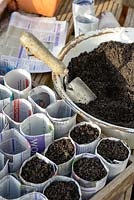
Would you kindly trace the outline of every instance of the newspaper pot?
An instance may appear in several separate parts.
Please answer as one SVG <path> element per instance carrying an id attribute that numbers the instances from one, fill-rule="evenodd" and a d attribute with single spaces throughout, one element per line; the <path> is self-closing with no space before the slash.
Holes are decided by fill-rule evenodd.
<path id="1" fill-rule="evenodd" d="M 32 155 L 33 154 L 35 154 L 37 152 L 41 153 L 42 152 L 43 152 L 46 147 L 51 143 L 54 141 L 54 127 L 53 125 L 46 115 L 42 113 L 38 113 L 30 116 L 22 122 L 20 126 L 20 130 L 21 134 L 25 136 L 25 137 L 29 142 L 31 146 Z"/>
<path id="2" fill-rule="evenodd" d="M 9 171 L 8 166 L 9 161 L 5 156 L 5 155 L 0 152 L 0 179 L 1 179 L 7 175 Z"/>
<path id="3" fill-rule="evenodd" d="M 27 140 L 26 140 L 24 136 L 23 136 L 15 129 L 12 129 L 5 131 L 0 134 L 0 152 L 5 155 L 6 158 L 9 159 L 9 164 L 8 162 L 9 168 L 9 172 L 15 172 L 19 169 L 23 162 L 25 160 L 29 158 L 31 154 L 31 149 L 30 145 Z"/>
<path id="4" fill-rule="evenodd" d="M 0 84 L 0 113 L 2 111 L 3 107 L 5 107 L 9 102 L 10 104 L 11 99 L 12 101 L 12 96 L 13 96 L 11 91 L 6 87 L 5 86 Z"/>
<path id="5" fill-rule="evenodd" d="M 4 77 L 4 85 L 13 92 L 14 99 L 23 98 L 27 98 L 28 94 L 28 92 L 31 90 L 32 84 L 30 72 L 29 74 L 26 70 L 22 69 L 14 69 L 16 70 L 9 71 Z"/>
<path id="6" fill-rule="evenodd" d="M 30 200 L 28 199 L 33 200 L 47 200 L 47 198 L 42 194 L 38 192 L 33 192 L 28 194 L 27 194 L 21 197 L 20 200 Z"/>
<path id="7" fill-rule="evenodd" d="M 75 144 L 72 139 L 69 139 L 68 137 L 64 137 L 56 140 L 45 149 L 44 154 L 44 155 L 57 164 L 58 168 L 58 175 L 66 175 L 66 176 L 70 175 L 71 171 L 72 163 L 75 157 L 76 153 L 76 149 Z M 58 162 L 58 158 L 61 158 L 61 156 L 65 156 L 69 154 L 69 150 L 68 152 L 66 148 L 65 150 L 65 140 L 67 144 L 67 141 L 68 143 L 69 141 L 72 146 L 74 150 L 74 154 L 73 155 L 70 159 L 63 163 L 60 162 L 60 163 L 61 164 L 57 163 Z M 48 155 L 46 154 L 50 151 L 51 154 L 53 152 L 51 151 L 50 150 L 51 147 L 53 151 L 54 146 L 55 144 L 55 150 L 54 148 L 55 155 L 52 155 L 54 160 L 50 159 Z M 64 147 L 63 149 L 60 147 Z M 53 149 L 52 147 L 53 145 Z M 60 144 L 62 145 L 59 145 Z"/>
<path id="8" fill-rule="evenodd" d="M 109 171 L 108 169 L 101 159 L 95 155 L 94 154 L 86 153 L 82 153 L 84 154 L 77 155 L 74 160 L 72 166 L 72 176 L 79 184 L 81 189 L 82 195 L 82 199 L 86 200 L 88 199 L 94 194 L 105 186 L 107 179 Z M 83 158 L 95 158 L 97 157 L 99 159 L 103 166 L 106 172 L 106 175 L 102 178 L 100 180 L 94 181 L 89 181 L 85 180 L 77 175 L 75 171 L 74 170 L 74 164 L 79 160 Z"/>
<path id="9" fill-rule="evenodd" d="M 68 177 L 62 176 L 56 176 L 54 177 L 53 177 L 49 180 L 47 181 L 43 190 L 43 194 L 45 194 L 46 189 L 53 183 L 58 181 L 63 182 L 70 182 L 70 181 L 75 183 L 77 187 L 79 195 L 79 200 L 82 200 L 81 195 L 82 197 L 80 187 L 78 183 L 73 179 Z M 59 193 L 60 195 L 60 191 L 59 189 Z M 57 190 L 56 192 L 58 192 Z"/>
<path id="10" fill-rule="evenodd" d="M 77 124 L 70 129 L 69 133 L 69 137 L 74 141 L 76 148 L 76 153 L 78 154 L 90 152 L 90 153 L 94 153 L 95 151 L 95 149 L 100 139 L 101 130 L 99 126 L 95 124 L 94 124 L 91 122 L 82 122 L 78 124 Z M 97 132 L 98 136 L 96 134 L 96 140 L 95 138 L 92 142 L 88 142 L 80 144 L 74 140 L 73 139 L 71 136 L 71 132 L 74 130 L 76 130 L 79 132 L 75 132 L 75 136 L 77 133 L 77 136 L 80 135 L 81 131 L 83 134 L 83 132 L 87 132 L 88 131 L 88 127 L 87 130 L 81 130 L 79 129 L 83 126 L 85 126 L 89 127 L 87 126 L 91 127 L 94 134 L 95 135 Z M 81 133 L 81 139 L 79 140 L 83 139 L 87 141 L 86 138 L 87 137 L 85 135 L 85 139 Z M 89 133 L 89 136 L 87 136 L 88 137 L 87 139 L 94 135 L 91 135 Z"/>
<path id="11" fill-rule="evenodd" d="M 4 114 L 0 113 L 0 133 L 4 131 L 4 130 L 8 130 L 9 128 L 9 124 L 7 119 Z"/>
<path id="12" fill-rule="evenodd" d="M 47 115 L 54 125 L 55 133 L 55 139 L 57 139 L 63 137 L 67 134 L 68 134 L 69 130 L 72 126 L 76 124 L 76 113 L 62 100 L 58 100 L 58 101 L 54 103 L 47 107 L 46 112 L 47 110 Z"/>
<path id="13" fill-rule="evenodd" d="M 45 110 L 49 104 L 56 102 L 56 96 L 53 90 L 46 86 L 42 86 L 44 85 L 40 86 L 39 86 L 33 89 L 29 92 L 28 99 L 31 103 L 33 107 L 34 113 L 46 113 L 46 110 Z"/>
<path id="14" fill-rule="evenodd" d="M 28 199 L 28 195 L 30 197 L 34 196 L 33 193 L 36 190 L 33 187 L 22 185 L 15 177 L 11 175 L 9 175 L 5 176 L 2 180 L 1 178 L 0 187 L 0 194 L 1 198 L 0 199 L 5 200 L 12 199 L 21 200 Z M 25 194 L 30 193 L 32 194 L 27 195 Z"/>
<path id="15" fill-rule="evenodd" d="M 109 173 L 108 178 L 110 180 L 112 179 L 120 173 L 125 169 L 128 163 L 128 161 L 130 157 L 131 153 L 130 149 L 126 144 L 126 143 L 118 139 L 110 137 L 111 138 L 105 138 L 101 139 L 96 147 L 95 152 L 95 153 L 105 164 L 109 169 Z M 128 155 L 127 159 L 123 160 L 125 161 L 113 160 L 113 164 L 112 162 L 109 162 L 98 153 L 97 149 L 99 145 L 100 145 L 102 141 L 105 141 L 103 140 L 116 141 L 121 141 L 124 146 L 125 146 L 128 151 Z M 108 149 L 107 150 L 108 152 Z"/>
<path id="16" fill-rule="evenodd" d="M 64 47 L 59 56 L 59 59 L 63 61 L 63 63 L 67 66 L 73 57 L 77 57 L 80 53 L 85 52 L 85 51 L 90 52 L 94 49 L 98 47 L 102 42 L 111 41 L 111 40 L 118 41 L 126 43 L 130 43 L 134 42 L 134 36 L 133 38 L 134 33 L 134 29 L 132 28 L 125 28 L 121 27 L 123 28 L 114 28 L 102 30 L 100 30 L 88 33 L 75 39 L 75 40 L 70 42 Z M 101 120 L 85 112 L 76 105 L 66 93 L 64 89 L 63 82 L 64 84 L 63 76 L 60 76 L 53 73 L 52 76 L 53 82 L 55 89 L 59 95 L 74 111 L 78 113 L 78 114 L 82 119 L 83 120 L 90 121 L 90 120 L 98 124 L 101 128 L 102 132 L 108 136 L 112 136 L 125 140 L 129 146 L 133 149 L 134 149 L 134 128 L 130 128 L 118 126 Z"/>
<path id="17" fill-rule="evenodd" d="M 29 101 L 28 101 L 24 99 L 16 99 L 14 100 L 5 106 L 2 111 L 3 113 L 7 118 L 9 122 L 10 128 L 14 128 L 19 129 L 20 127 L 21 122 L 25 120 L 28 117 L 33 114 L 32 107 L 32 106 Z"/>
<path id="18" fill-rule="evenodd" d="M 45 162 L 46 163 L 51 165 L 53 169 L 53 173 L 52 173 L 50 178 L 48 178 L 48 180 L 50 179 L 57 174 L 57 169 L 58 171 L 57 165 L 44 156 L 38 153 L 36 153 L 36 154 L 29 158 L 30 159 L 25 160 L 20 169 L 19 173 L 19 177 L 23 184 L 31 186 L 35 188 L 35 190 L 36 188 L 38 192 L 42 192 L 47 180 L 44 181 L 40 183 L 35 183 L 25 180 L 23 176 L 23 172 L 24 168 L 27 164 L 28 163 L 34 158 L 37 158 Z M 30 169 L 28 171 L 32 169 L 30 167 Z M 34 165 L 33 168 L 34 170 Z M 49 172 L 50 174 L 50 171 Z M 37 176 L 36 177 L 37 179 Z"/>

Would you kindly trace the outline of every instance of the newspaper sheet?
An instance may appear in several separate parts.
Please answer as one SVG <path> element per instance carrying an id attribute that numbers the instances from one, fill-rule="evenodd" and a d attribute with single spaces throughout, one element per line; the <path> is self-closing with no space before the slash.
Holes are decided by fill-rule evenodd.
<path id="1" fill-rule="evenodd" d="M 0 41 L 0 72 L 1 74 L 5 74 L 7 72 L 12 69 L 18 68 L 22 68 L 32 73 L 36 73 L 51 72 L 50 68 L 41 61 L 40 61 L 32 56 L 28 56 L 25 49 L 20 44 L 19 39 L 23 31 L 31 32 L 32 33 L 51 51 L 54 56 L 58 56 L 59 53 L 64 46 L 65 44 L 67 29 L 68 25 L 66 21 L 56 21 L 56 18 L 34 17 L 24 15 L 17 12 L 14 12 L 11 16 L 11 17 L 7 31 L 4 38 Z"/>

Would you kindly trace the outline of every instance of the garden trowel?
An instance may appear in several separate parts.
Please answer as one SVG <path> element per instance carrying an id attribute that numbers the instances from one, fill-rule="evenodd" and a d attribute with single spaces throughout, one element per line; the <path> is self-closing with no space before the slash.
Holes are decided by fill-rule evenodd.
<path id="1" fill-rule="evenodd" d="M 69 83 L 68 82 L 68 70 L 64 63 L 62 62 L 52 55 L 52 54 L 34 35 L 30 33 L 24 32 L 21 37 L 20 40 L 21 43 L 23 47 L 24 47 L 33 55 L 37 58 L 44 62 L 44 63 L 48 65 L 55 74 L 56 75 L 62 76 L 65 78 L 62 80 L 66 80 L 64 83 L 64 87 L 67 94 L 71 99 L 73 101 L 76 103 L 87 104 L 91 101 L 93 101 L 97 98 L 96 96 L 84 82 L 78 77 L 77 77 Z"/>

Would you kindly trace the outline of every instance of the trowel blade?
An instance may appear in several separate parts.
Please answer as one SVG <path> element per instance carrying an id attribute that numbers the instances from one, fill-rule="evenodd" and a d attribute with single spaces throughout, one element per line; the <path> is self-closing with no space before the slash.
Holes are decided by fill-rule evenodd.
<path id="1" fill-rule="evenodd" d="M 97 98 L 96 96 L 84 82 L 78 77 L 77 77 L 74 79 L 67 85 L 66 90 L 67 95 L 71 98 L 71 100 L 75 102 L 76 103 L 87 104 L 91 101 L 93 101 Z"/>

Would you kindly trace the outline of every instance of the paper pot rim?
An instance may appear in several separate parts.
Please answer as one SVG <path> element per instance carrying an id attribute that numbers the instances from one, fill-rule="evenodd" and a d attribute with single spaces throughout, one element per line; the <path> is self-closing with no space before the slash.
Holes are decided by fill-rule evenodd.
<path id="1" fill-rule="evenodd" d="M 21 136 L 25 143 L 25 148 L 23 144 L 23 146 L 25 149 L 24 150 L 20 152 L 15 154 L 11 154 L 3 151 L 4 150 L 0 150 L 0 151 L 4 156 L 5 154 L 10 157 L 10 156 L 14 156 L 13 157 L 21 153 L 27 152 L 27 150 L 31 150 L 31 147 L 27 139 L 15 128 L 10 128 L 12 129 L 5 130 L 1 133 L 2 135 L 7 133 L 8 132 L 12 132 L 12 131 L 17 133 L 15 134 L 21 134 Z M 5 140 L 1 142 L 0 143 L 1 144 L 6 143 L 6 142 L 11 140 L 13 138 L 10 138 Z M 18 140 L 18 137 L 17 139 L 15 135 L 13 136 L 12 137 Z"/>
<path id="2" fill-rule="evenodd" d="M 108 177 L 109 173 L 109 169 L 108 168 L 105 164 L 100 158 L 100 157 L 94 154 L 90 153 L 81 153 L 83 154 L 76 155 L 74 160 L 72 164 L 72 174 L 76 176 L 75 177 L 80 180 L 86 184 L 91 183 L 95 183 L 100 181 Z M 74 169 L 74 163 L 82 158 L 84 158 L 85 157 L 91 158 L 94 157 L 92 158 L 97 157 L 98 158 L 104 167 L 107 173 L 104 177 L 99 180 L 95 181 L 88 181 L 80 177 L 75 173 L 73 167 Z"/>
<path id="3" fill-rule="evenodd" d="M 94 143 L 94 142 L 100 138 L 101 132 L 101 128 L 96 124 L 92 122 L 88 122 L 84 121 L 82 122 L 81 122 L 75 125 L 69 130 L 68 137 L 72 139 L 74 142 L 76 144 L 81 147 L 83 146 L 87 146 Z M 70 135 L 72 131 L 74 128 L 85 124 L 88 124 L 92 126 L 93 127 L 98 129 L 99 133 L 98 137 L 93 141 L 89 143 L 80 144 L 74 141 Z"/>
<path id="4" fill-rule="evenodd" d="M 49 126 L 51 126 L 51 131 L 50 132 L 46 132 L 45 134 L 46 136 L 49 135 L 53 134 L 54 130 L 54 125 L 53 124 L 47 116 L 43 113 L 36 113 L 34 114 L 33 114 L 28 117 L 23 121 L 20 123 L 20 131 L 22 135 L 30 138 L 44 136 L 44 134 L 34 135 L 29 135 L 24 133 L 22 129 L 22 127 L 24 124 L 25 123 L 30 120 L 28 119 L 31 118 L 32 118 L 39 115 L 43 117 L 44 119 L 44 116 L 49 123 L 48 127 Z"/>
<path id="5" fill-rule="evenodd" d="M 58 170 L 58 168 L 56 164 L 43 155 L 39 153 L 35 152 L 37 153 L 35 154 L 23 162 L 20 168 L 19 173 L 19 177 L 23 184 L 28 185 L 32 185 L 34 187 L 39 186 L 43 186 L 46 182 L 47 181 L 57 174 Z M 54 171 L 52 177 L 51 177 L 47 180 L 41 183 L 33 183 L 25 180 L 21 175 L 23 167 L 25 166 L 27 162 L 31 160 L 33 157 L 37 157 L 41 159 L 43 158 L 41 157 L 45 158 L 42 160 L 45 160 L 45 162 L 50 163 L 53 167 Z"/>
<path id="6" fill-rule="evenodd" d="M 69 139 L 73 145 L 74 147 L 74 156 L 73 154 L 72 158 L 65 162 L 58 165 L 57 166 L 59 167 L 65 164 L 67 164 L 71 161 L 73 160 L 76 155 L 76 147 L 74 142 L 71 138 L 67 137 L 64 137 L 54 140 L 54 142 L 50 144 L 48 145 L 43 153 L 44 157 L 49 147 L 50 146 L 55 142 L 63 139 Z M 49 158 L 48 157 L 48 159 L 49 159 Z M 53 161 L 52 160 L 52 162 L 53 162 Z"/>
<path id="7" fill-rule="evenodd" d="M 101 160 L 102 158 L 103 162 L 105 162 L 107 165 L 117 167 L 123 163 L 124 163 L 129 159 L 131 155 L 131 151 L 129 146 L 127 146 L 126 142 L 120 139 L 112 137 L 104 137 L 106 138 L 102 138 L 98 143 L 95 150 L 95 155 L 97 155 Z M 129 153 L 128 152 L 128 157 L 124 160 L 122 161 L 116 160 L 114 160 L 118 162 L 116 163 L 111 163 L 109 162 L 104 158 L 97 152 L 97 148 L 101 142 L 102 141 L 107 139 L 109 140 L 120 141 L 121 141 L 123 145 L 127 148 Z"/>
<path id="8" fill-rule="evenodd" d="M 42 112 L 46 112 L 46 109 L 50 104 L 45 108 L 43 108 L 36 103 L 32 97 L 33 94 L 32 94 L 34 91 L 35 90 L 41 89 L 43 93 L 43 91 L 49 92 L 47 93 L 50 94 L 51 92 L 51 94 L 55 100 L 56 102 L 56 95 L 54 91 L 52 89 L 45 85 L 40 85 L 30 90 L 28 94 L 28 100 L 32 102 L 32 103 L 36 105 L 36 107 L 42 111 Z M 40 91 L 39 93 L 41 93 Z"/>
<path id="9" fill-rule="evenodd" d="M 24 102 L 24 104 L 28 104 L 29 108 L 30 106 L 31 115 L 29 116 L 33 115 L 33 111 L 31 103 L 27 100 L 23 98 L 18 98 L 20 99 L 15 99 L 3 107 L 2 112 L 7 118 L 8 119 L 14 123 L 18 126 L 20 126 L 20 125 L 24 120 L 21 122 L 17 122 L 8 115 L 5 111 L 5 109 L 11 106 L 13 106 L 14 101 L 18 100 Z"/>
<path id="10" fill-rule="evenodd" d="M 62 181 L 67 181 L 65 182 L 73 181 L 77 186 L 80 197 L 80 199 L 78 200 L 82 200 L 81 197 L 82 199 L 82 195 L 81 191 L 80 186 L 76 180 L 70 177 L 63 176 L 59 175 L 57 175 L 53 177 L 47 181 L 43 189 L 43 195 L 45 191 L 49 185 L 55 181 L 59 180 Z"/>
<path id="11" fill-rule="evenodd" d="M 66 100 L 60 99 L 62 100 L 57 100 L 57 101 L 49 105 L 46 109 L 46 113 L 49 118 L 55 122 L 64 123 L 64 121 L 69 120 L 71 118 L 72 118 L 76 117 L 77 113 L 64 101 Z M 72 112 L 73 110 L 73 115 L 69 117 L 57 118 L 51 116 L 48 111 L 50 107 L 54 105 L 54 104 L 61 103 L 59 102 L 64 103 L 68 106 L 66 107 L 69 107 Z"/>
<path id="12" fill-rule="evenodd" d="M 4 77 L 5 87 L 7 84 L 8 88 L 9 89 L 10 89 L 16 92 L 16 93 L 23 94 L 26 90 L 27 92 L 27 89 L 31 88 L 32 83 L 31 82 L 31 76 L 29 72 L 27 70 L 23 69 L 16 69 L 9 71 Z M 9 86 L 6 82 L 6 77 L 9 76 L 9 73 L 14 73 L 12 72 L 17 71 L 22 73 L 23 71 L 23 75 L 27 77 L 29 82 L 29 84 L 25 89 L 20 91 Z"/>

